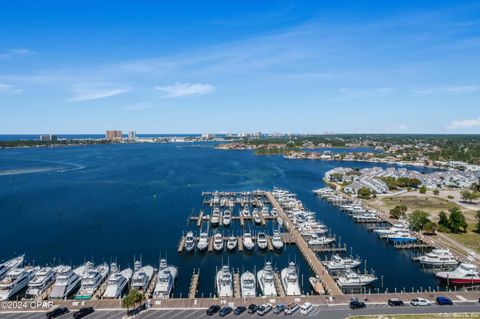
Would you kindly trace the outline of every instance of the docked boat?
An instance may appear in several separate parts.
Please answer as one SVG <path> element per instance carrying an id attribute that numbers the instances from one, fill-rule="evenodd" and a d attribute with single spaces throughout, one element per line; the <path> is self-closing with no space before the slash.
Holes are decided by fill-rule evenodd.
<path id="1" fill-rule="evenodd" d="M 231 224 L 232 214 L 231 216 L 231 211 L 227 209 L 227 210 L 224 211 L 223 214 L 222 224 L 225 226 L 229 226 Z"/>
<path id="2" fill-rule="evenodd" d="M 253 218 L 255 223 L 257 224 L 261 224 L 262 220 L 262 218 L 261 218 L 259 210 L 256 208 L 255 208 L 252 213 Z"/>
<path id="3" fill-rule="evenodd" d="M 162 259 L 160 262 L 159 270 L 156 284 L 154 289 L 153 296 L 155 298 L 169 298 L 172 292 L 177 274 L 177 267 L 170 265 L 168 265 L 166 259 Z"/>
<path id="4" fill-rule="evenodd" d="M 238 243 L 237 237 L 233 236 L 229 236 L 227 242 L 227 249 L 231 251 L 235 249 L 237 246 L 237 241 Z"/>
<path id="5" fill-rule="evenodd" d="M 312 246 L 326 245 L 331 243 L 335 241 L 335 238 L 322 236 L 319 237 L 315 235 L 316 236 L 312 236 L 308 242 L 309 245 Z"/>
<path id="6" fill-rule="evenodd" d="M 51 291 L 50 290 L 49 299 L 65 299 L 72 295 L 79 286 L 80 285 L 81 277 L 80 277 L 83 273 L 84 266 L 81 266 L 73 270 L 72 267 L 68 266 L 61 265 L 54 268 L 56 275 L 56 279 Z"/>
<path id="7" fill-rule="evenodd" d="M 253 241 L 251 233 L 247 232 L 248 233 L 244 233 L 243 238 L 243 246 L 248 250 L 253 250 L 255 245 Z"/>
<path id="8" fill-rule="evenodd" d="M 349 258 L 343 258 L 338 255 L 333 255 L 331 259 L 323 263 L 328 270 L 339 270 L 350 269 L 358 267 L 361 263 L 361 261 L 360 260 L 356 260 Z"/>
<path id="9" fill-rule="evenodd" d="M 210 222 L 213 227 L 215 227 L 219 225 L 221 217 L 221 213 L 219 209 L 217 207 L 213 209 L 213 211 Z"/>
<path id="10" fill-rule="evenodd" d="M 219 298 L 220 297 L 233 297 L 233 278 L 228 266 L 222 266 L 222 268 L 217 272 L 216 277 L 216 285 Z"/>
<path id="11" fill-rule="evenodd" d="M 91 299 L 97 290 L 104 283 L 108 277 L 109 267 L 106 263 L 99 265 L 96 267 L 89 263 L 85 270 L 84 274 L 81 279 L 81 285 L 79 290 L 75 296 L 77 300 Z"/>
<path id="12" fill-rule="evenodd" d="M 435 266 L 454 266 L 458 264 L 458 262 L 450 251 L 446 249 L 435 249 L 430 252 L 426 254 L 419 257 L 418 256 L 418 260 L 421 264 Z"/>
<path id="13" fill-rule="evenodd" d="M 25 296 L 26 299 L 35 299 L 43 294 L 46 290 L 52 286 L 55 281 L 56 277 L 56 273 L 52 267 L 43 267 L 34 273 L 32 278 L 29 283 Z"/>
<path id="14" fill-rule="evenodd" d="M 271 215 L 270 214 L 269 210 L 267 206 L 263 206 L 261 211 L 261 215 L 265 218 L 267 218 Z"/>
<path id="15" fill-rule="evenodd" d="M 311 286 L 315 294 L 324 294 L 325 292 L 325 290 L 323 286 L 322 281 L 320 277 L 310 277 L 309 280 Z"/>
<path id="16" fill-rule="evenodd" d="M 0 282 L 0 301 L 4 301 L 8 300 L 19 292 L 27 286 L 30 280 L 33 276 L 34 272 L 39 270 L 39 267 L 31 269 L 21 268 L 14 268 L 8 271 L 4 278 Z"/>
<path id="17" fill-rule="evenodd" d="M 194 232 L 190 232 L 192 231 L 188 232 L 185 238 L 185 240 L 184 247 L 187 252 L 191 252 L 194 250 L 195 246 L 195 239 L 193 233 Z"/>
<path id="18" fill-rule="evenodd" d="M 246 206 L 242 209 L 241 214 L 243 218 L 250 218 L 251 215 L 250 212 L 249 208 Z"/>
<path id="19" fill-rule="evenodd" d="M 272 237 L 272 245 L 275 249 L 280 250 L 282 249 L 284 245 L 283 240 L 281 236 L 280 231 L 276 230 L 275 230 Z"/>
<path id="20" fill-rule="evenodd" d="M 261 270 L 257 272 L 257 279 L 262 292 L 263 296 L 277 296 L 277 293 L 274 281 L 274 277 L 273 268 L 271 262 L 266 262 L 265 267 Z"/>
<path id="21" fill-rule="evenodd" d="M 265 233 L 263 232 L 259 232 L 257 235 L 257 244 L 260 249 L 266 249 L 268 245 L 267 237 Z"/>
<path id="22" fill-rule="evenodd" d="M 117 299 L 121 297 L 123 292 L 128 285 L 132 277 L 133 273 L 132 269 L 128 268 L 120 271 L 116 263 L 112 263 L 110 267 L 110 275 L 107 282 L 107 286 L 104 294 L 103 295 L 103 299 Z"/>
<path id="23" fill-rule="evenodd" d="M 250 297 L 255 297 L 256 295 L 256 281 L 255 276 L 252 272 L 246 271 L 241 275 L 240 279 L 241 289 L 241 293 L 243 298 Z"/>
<path id="24" fill-rule="evenodd" d="M 358 274 L 355 272 L 351 270 L 347 270 L 344 275 L 338 278 L 337 280 L 337 284 L 342 288 L 352 288 L 365 286 L 370 284 L 378 278 L 373 275 L 367 274 Z"/>
<path id="25" fill-rule="evenodd" d="M 213 247 L 215 251 L 222 251 L 224 246 L 224 242 L 223 235 L 219 233 L 218 233 L 214 235 L 213 243 Z"/>
<path id="26" fill-rule="evenodd" d="M 281 271 L 281 277 L 282 285 L 287 296 L 294 296 L 301 295 L 299 280 L 298 274 L 296 266 L 294 262 L 290 262 L 288 266 Z"/>
<path id="27" fill-rule="evenodd" d="M 203 251 L 207 249 L 208 247 L 208 233 L 204 232 L 201 232 L 199 238 L 197 245 L 197 247 L 199 251 Z"/>
<path id="28" fill-rule="evenodd" d="M 398 231 L 400 232 L 395 232 L 386 236 L 387 240 L 394 243 L 398 243 L 400 244 L 405 243 L 409 243 L 414 242 L 418 239 L 414 236 L 409 232 Z"/>
<path id="29" fill-rule="evenodd" d="M 478 268 L 474 264 L 468 263 L 460 263 L 455 269 L 451 271 L 437 272 L 435 276 L 450 283 L 455 284 L 476 284 L 480 283 L 480 274 Z"/>
<path id="30" fill-rule="evenodd" d="M 6 261 L 0 264 L 0 279 L 1 279 L 11 270 L 15 268 L 19 267 L 23 264 L 24 260 L 24 255 L 19 256 Z"/>
<path id="31" fill-rule="evenodd" d="M 134 274 L 133 274 L 131 287 L 140 291 L 146 291 L 151 280 L 153 275 L 154 270 L 152 266 L 147 265 L 142 267 L 142 262 L 140 261 L 136 261 L 134 265 Z"/>

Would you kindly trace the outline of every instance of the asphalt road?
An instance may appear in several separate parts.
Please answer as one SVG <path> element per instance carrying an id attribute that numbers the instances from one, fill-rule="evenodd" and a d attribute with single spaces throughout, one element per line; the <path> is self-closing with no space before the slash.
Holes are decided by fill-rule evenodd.
<path id="1" fill-rule="evenodd" d="M 453 306 L 436 306 L 415 307 L 408 305 L 401 307 L 392 307 L 382 304 L 370 304 L 366 309 L 352 310 L 346 305 L 329 306 L 319 306 L 312 311 L 309 316 L 313 318 L 332 319 L 342 319 L 352 315 L 408 314 L 417 313 L 445 313 L 468 312 L 475 312 L 480 313 L 480 304 L 476 303 L 457 303 Z M 187 309 L 163 310 L 150 309 L 136 316 L 135 318 L 142 319 L 191 319 L 214 318 L 220 318 L 217 314 L 213 316 L 207 316 L 204 310 L 191 310 Z M 126 312 L 123 310 L 98 310 L 84 318 L 86 319 L 122 319 Z M 45 312 L 13 312 L 11 313 L 0 313 L 0 319 L 45 319 Z M 261 318 L 256 314 L 245 313 L 238 317 L 232 313 L 226 318 Z M 276 315 L 271 312 L 263 317 L 267 318 L 284 317 L 284 314 Z M 72 319 L 72 312 L 56 318 L 58 319 Z M 288 318 L 306 318 L 298 312 Z"/>

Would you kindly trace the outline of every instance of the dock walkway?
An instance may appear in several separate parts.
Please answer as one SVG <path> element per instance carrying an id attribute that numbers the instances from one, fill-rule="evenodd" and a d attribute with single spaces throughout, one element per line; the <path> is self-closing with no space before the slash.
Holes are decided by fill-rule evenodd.
<path id="1" fill-rule="evenodd" d="M 192 276 L 190 285 L 189 290 L 189 299 L 193 299 L 196 297 L 197 289 L 199 283 L 199 279 L 200 273 L 199 269 L 197 270 L 194 269 Z"/>

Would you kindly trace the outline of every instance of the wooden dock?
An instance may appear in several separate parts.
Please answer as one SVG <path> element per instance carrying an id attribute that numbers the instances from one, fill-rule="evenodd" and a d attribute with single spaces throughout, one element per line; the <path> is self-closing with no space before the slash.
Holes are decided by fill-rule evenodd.
<path id="1" fill-rule="evenodd" d="M 241 298 L 240 276 L 238 272 L 235 272 L 233 275 L 234 294 L 234 298 Z"/>
<path id="2" fill-rule="evenodd" d="M 346 252 L 347 250 L 346 244 L 342 246 L 341 245 L 333 246 L 326 245 L 310 247 L 311 250 L 316 253 L 331 253 Z"/>
<path id="3" fill-rule="evenodd" d="M 431 248 L 432 246 L 427 243 L 423 242 L 417 242 L 419 241 L 412 243 L 402 243 L 394 244 L 394 247 L 397 249 L 416 249 L 427 248 Z"/>
<path id="4" fill-rule="evenodd" d="M 267 236 L 267 247 L 269 251 L 273 251 L 274 250 L 272 242 L 272 240 L 271 236 Z"/>
<path id="5" fill-rule="evenodd" d="M 309 265 L 312 269 L 316 276 L 319 276 L 329 294 L 338 295 L 342 295 L 343 293 L 341 289 L 337 285 L 333 279 L 328 273 L 324 266 L 320 261 L 316 255 L 314 251 L 311 250 L 306 242 L 298 231 L 291 222 L 281 206 L 279 204 L 270 191 L 265 193 L 267 197 L 271 203 L 272 207 L 273 207 L 277 210 L 278 214 L 282 219 L 287 230 L 295 237 L 297 245 L 300 251 Z"/>
<path id="6" fill-rule="evenodd" d="M 237 239 L 237 243 L 238 251 L 243 251 L 244 246 L 243 245 L 243 241 L 241 236 L 240 235 Z"/>
<path id="7" fill-rule="evenodd" d="M 204 210 L 200 211 L 200 213 L 198 217 L 197 223 L 197 227 L 201 227 L 203 219 L 203 211 Z"/>
<path id="8" fill-rule="evenodd" d="M 183 251 L 184 250 L 186 237 L 184 236 L 183 235 L 180 239 L 177 249 L 178 253 L 182 253 Z"/>
<path id="9" fill-rule="evenodd" d="M 212 235 L 209 239 L 208 248 L 208 252 L 212 252 L 213 251 L 213 247 L 214 239 Z"/>
<path id="10" fill-rule="evenodd" d="M 196 297 L 197 289 L 199 282 L 200 271 L 199 269 L 195 270 L 194 268 L 193 272 L 189 289 L 189 293 L 188 297 L 189 299 L 193 299 Z"/>
<path id="11" fill-rule="evenodd" d="M 281 282 L 280 276 L 278 272 L 273 272 L 274 280 L 275 287 L 277 291 L 278 296 L 283 297 L 286 295 Z"/>

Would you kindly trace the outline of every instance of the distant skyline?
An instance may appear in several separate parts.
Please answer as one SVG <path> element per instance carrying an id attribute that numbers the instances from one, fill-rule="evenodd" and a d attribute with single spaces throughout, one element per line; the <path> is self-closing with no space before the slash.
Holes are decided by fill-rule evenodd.
<path id="1" fill-rule="evenodd" d="M 142 1 L 18 1 L 0 3 L 0 134 L 103 134 L 107 129 L 136 130 L 139 134 L 172 133 L 278 132 L 283 133 L 426 133 L 479 134 L 480 129 L 480 4 L 476 1 L 285 1 L 186 1 L 164 2 Z"/>

